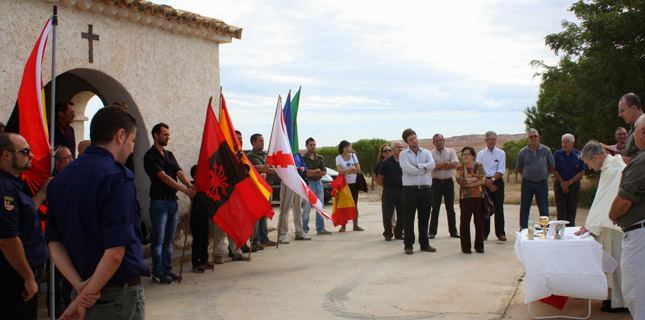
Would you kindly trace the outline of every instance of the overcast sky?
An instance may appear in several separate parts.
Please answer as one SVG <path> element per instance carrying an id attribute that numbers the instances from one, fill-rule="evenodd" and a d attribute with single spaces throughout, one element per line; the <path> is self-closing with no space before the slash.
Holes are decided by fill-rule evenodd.
<path id="1" fill-rule="evenodd" d="M 244 29 L 242 39 L 220 46 L 221 82 L 234 125 L 248 137 L 256 131 L 269 137 L 278 94 L 285 98 L 290 88 L 293 93 L 303 86 L 298 121 L 301 142 L 312 135 L 320 146 L 336 145 L 343 139 L 354 141 L 364 138 L 400 139 L 401 133 L 407 127 L 415 129 L 420 137 L 429 138 L 436 132 L 447 137 L 495 130 L 499 133 L 520 133 L 524 131 L 525 108 L 536 104 L 540 79 L 533 76 L 537 70 L 529 65 L 532 60 L 541 60 L 553 65 L 559 58 L 543 44 L 545 35 L 561 31 L 562 20 L 574 21 L 575 17 L 568 9 L 573 1 L 551 0 L 401 1 L 355 0 L 240 0 L 210 1 L 188 0 L 155 0 L 175 8 L 222 20 L 227 23 Z"/>

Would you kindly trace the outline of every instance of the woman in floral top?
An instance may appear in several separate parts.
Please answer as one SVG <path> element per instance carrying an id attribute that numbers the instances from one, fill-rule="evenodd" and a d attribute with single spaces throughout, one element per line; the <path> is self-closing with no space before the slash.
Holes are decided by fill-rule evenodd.
<path id="1" fill-rule="evenodd" d="M 461 214 L 460 217 L 460 239 L 462 252 L 468 254 L 472 253 L 471 249 L 470 228 L 470 218 L 474 214 L 475 236 L 474 247 L 477 253 L 484 253 L 484 240 L 483 225 L 484 219 L 483 200 L 484 196 L 483 185 L 485 181 L 485 175 L 482 163 L 475 162 L 475 150 L 471 147 L 464 147 L 461 152 L 464 161 L 456 167 L 455 174 L 457 183 L 460 185 L 459 200 Z"/>

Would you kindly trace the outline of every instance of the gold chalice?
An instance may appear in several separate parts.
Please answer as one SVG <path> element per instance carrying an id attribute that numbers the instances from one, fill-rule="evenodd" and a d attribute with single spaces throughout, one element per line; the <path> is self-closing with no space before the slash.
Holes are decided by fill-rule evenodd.
<path id="1" fill-rule="evenodd" d="M 546 227 L 549 221 L 549 217 L 547 216 L 540 216 L 540 223 L 542 227 L 542 232 L 541 239 L 545 239 L 546 235 Z"/>

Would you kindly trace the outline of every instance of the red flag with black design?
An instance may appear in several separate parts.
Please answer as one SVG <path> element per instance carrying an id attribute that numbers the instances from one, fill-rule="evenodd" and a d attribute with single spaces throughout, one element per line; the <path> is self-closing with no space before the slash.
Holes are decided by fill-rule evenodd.
<path id="1" fill-rule="evenodd" d="M 273 209 L 250 179 L 246 169 L 232 152 L 218 124 L 209 101 L 195 181 L 195 185 L 197 193 L 196 200 L 212 217 L 216 224 L 234 240 L 239 249 L 253 234 L 253 225 L 263 216 L 273 217 Z"/>

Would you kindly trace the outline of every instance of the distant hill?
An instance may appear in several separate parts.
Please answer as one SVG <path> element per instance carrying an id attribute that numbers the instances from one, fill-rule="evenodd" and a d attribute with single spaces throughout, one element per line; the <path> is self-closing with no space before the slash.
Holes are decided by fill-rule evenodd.
<path id="1" fill-rule="evenodd" d="M 473 134 L 469 135 L 466 135 L 450 137 L 445 137 L 445 147 L 452 148 L 459 152 L 463 147 L 468 146 L 475 148 L 476 151 L 483 149 L 486 145 L 484 140 L 485 138 L 483 134 Z M 522 133 L 518 134 L 498 134 L 496 147 L 500 148 L 508 141 L 517 141 L 521 139 L 526 138 L 526 134 Z M 420 140 L 420 145 L 424 148 L 431 150 L 436 149 L 432 143 L 432 138 L 425 138 Z"/>

